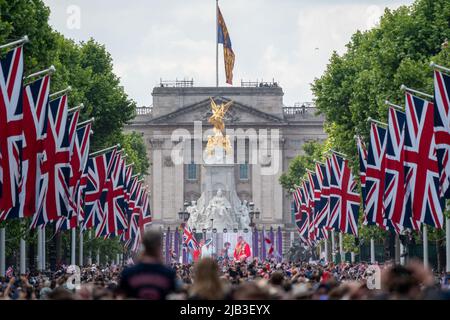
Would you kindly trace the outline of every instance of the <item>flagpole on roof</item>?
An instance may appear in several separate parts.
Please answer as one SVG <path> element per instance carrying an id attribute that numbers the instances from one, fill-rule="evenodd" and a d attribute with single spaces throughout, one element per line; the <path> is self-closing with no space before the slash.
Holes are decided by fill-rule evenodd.
<path id="1" fill-rule="evenodd" d="M 219 43 L 218 45 L 219 37 L 218 39 L 219 29 L 218 12 L 219 8 L 218 4 L 218 0 L 216 0 L 216 87 L 219 87 L 219 66 L 218 51 Z"/>
<path id="2" fill-rule="evenodd" d="M 37 72 L 34 73 L 23 78 L 26 80 L 30 79 L 31 78 L 40 76 L 50 74 L 48 75 L 52 75 L 55 71 L 56 73 L 56 68 L 52 65 L 47 69 Z"/>
<path id="3" fill-rule="evenodd" d="M 72 91 L 72 87 L 70 86 L 67 87 L 67 88 L 54 93 L 49 95 L 49 99 L 51 100 L 68 92 Z"/>
<path id="4" fill-rule="evenodd" d="M 423 96 L 429 98 L 433 99 L 435 97 L 432 95 L 430 95 L 426 93 L 413 89 L 409 88 L 404 85 L 401 85 L 400 90 L 405 91 L 407 91 L 411 93 L 415 93 Z"/>
<path id="5" fill-rule="evenodd" d="M 0 49 L 4 49 L 9 48 L 15 46 L 19 46 L 21 45 L 29 42 L 29 39 L 27 35 L 25 35 L 25 36 L 18 40 L 8 43 L 9 44 L 0 45 Z"/>
<path id="6" fill-rule="evenodd" d="M 117 145 L 107 148 L 104 149 L 99 151 L 94 152 L 88 155 L 90 156 L 90 157 L 101 154 L 102 153 L 112 150 L 116 148 L 120 148 L 120 146 L 122 145 L 118 144 Z"/>
<path id="7" fill-rule="evenodd" d="M 438 69 L 442 71 L 444 71 L 450 73 L 450 69 L 436 64 L 437 63 L 431 62 L 430 65 L 430 67 L 434 69 Z"/>

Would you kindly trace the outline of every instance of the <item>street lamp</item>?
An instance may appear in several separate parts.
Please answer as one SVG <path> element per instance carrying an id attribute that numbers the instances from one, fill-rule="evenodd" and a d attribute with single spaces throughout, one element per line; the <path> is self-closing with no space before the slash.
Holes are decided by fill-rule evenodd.
<path id="1" fill-rule="evenodd" d="M 249 205 L 249 210 L 250 208 L 249 215 L 250 219 L 251 223 L 250 222 L 250 227 L 254 228 L 256 225 L 254 221 L 260 219 L 260 213 L 258 209 L 255 210 L 255 206 L 254 202 L 250 202 Z"/>
<path id="2" fill-rule="evenodd" d="M 187 209 L 189 206 L 189 204 L 186 200 L 184 203 L 184 210 L 180 209 L 179 213 L 178 211 L 179 220 L 182 221 L 182 227 L 184 228 L 185 223 L 189 220 L 190 215 L 188 211 L 187 213 Z"/>

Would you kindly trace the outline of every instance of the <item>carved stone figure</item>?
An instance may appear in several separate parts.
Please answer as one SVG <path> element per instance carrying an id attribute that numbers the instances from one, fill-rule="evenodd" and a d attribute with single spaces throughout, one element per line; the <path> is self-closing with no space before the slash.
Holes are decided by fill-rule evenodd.
<path id="1" fill-rule="evenodd" d="M 251 222 L 250 220 L 248 204 L 247 200 L 243 200 L 242 204 L 239 209 L 239 228 L 242 230 L 247 228 L 248 229 Z"/>
<path id="2" fill-rule="evenodd" d="M 230 202 L 225 198 L 221 189 L 220 188 L 217 192 L 216 196 L 213 197 L 209 203 L 205 211 L 205 214 L 207 218 L 207 223 L 209 228 L 210 219 L 213 219 L 214 227 L 218 228 L 219 230 L 223 228 L 228 228 L 235 225 L 234 217 L 232 213 L 232 207 Z"/>

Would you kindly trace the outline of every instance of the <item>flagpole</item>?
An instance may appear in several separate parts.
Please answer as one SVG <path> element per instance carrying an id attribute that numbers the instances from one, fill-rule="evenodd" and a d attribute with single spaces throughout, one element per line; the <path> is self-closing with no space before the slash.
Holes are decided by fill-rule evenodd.
<path id="1" fill-rule="evenodd" d="M 91 123 L 95 121 L 95 118 L 92 118 L 88 120 L 77 124 L 77 127 L 81 127 L 87 124 Z"/>
<path id="2" fill-rule="evenodd" d="M 386 99 L 385 104 L 396 109 L 401 110 L 399 111 L 404 111 L 404 108 L 400 106 L 390 102 L 387 100 Z"/>
<path id="3" fill-rule="evenodd" d="M 218 0 L 216 0 L 216 87 L 220 86 L 219 85 L 219 70 L 218 72 L 219 65 L 218 52 L 218 48 L 219 44 L 218 43 L 219 39 L 218 36 L 219 32 L 218 13 Z"/>
<path id="4" fill-rule="evenodd" d="M 24 77 L 24 80 L 27 80 L 31 78 L 40 76 L 49 74 L 50 75 L 56 72 L 56 68 L 52 65 L 47 69 L 34 73 L 28 76 Z"/>
<path id="5" fill-rule="evenodd" d="M 76 228 L 72 228 L 74 229 L 71 229 L 71 265 L 75 265 L 76 263 Z"/>
<path id="6" fill-rule="evenodd" d="M 22 237 L 20 240 L 20 273 L 21 275 L 26 273 L 26 243 L 24 239 Z"/>
<path id="7" fill-rule="evenodd" d="M 49 99 L 52 100 L 56 99 L 58 96 L 62 96 L 62 95 L 71 91 L 72 91 L 72 87 L 70 86 L 66 87 L 68 88 L 62 90 L 49 95 Z"/>
<path id="8" fill-rule="evenodd" d="M 400 90 L 405 91 L 409 91 L 407 92 L 418 94 L 428 98 L 432 99 L 435 97 L 432 95 L 430 95 L 426 93 L 413 89 L 406 87 L 405 85 L 401 85 Z"/>
<path id="9" fill-rule="evenodd" d="M 343 243 L 343 236 L 342 232 L 339 232 L 339 240 L 340 254 L 340 258 L 341 262 L 345 262 L 344 252 Z"/>
<path id="10" fill-rule="evenodd" d="M 373 238 L 371 238 L 370 241 L 370 252 L 371 260 L 371 264 L 375 264 L 375 242 Z"/>
<path id="11" fill-rule="evenodd" d="M 112 150 L 116 148 L 120 148 L 121 146 L 122 145 L 118 144 L 117 145 L 107 148 L 104 149 L 96 152 L 94 152 L 88 155 L 91 157 L 98 155 L 102 153 L 104 153 L 108 151 Z"/>
<path id="12" fill-rule="evenodd" d="M 71 113 L 84 108 L 84 104 L 82 102 L 80 105 L 75 107 L 68 110 L 68 113 Z"/>
<path id="13" fill-rule="evenodd" d="M 332 250 L 332 262 L 335 263 L 336 261 L 336 252 L 335 235 L 335 231 L 333 230 L 331 230 L 331 234 Z"/>
<path id="14" fill-rule="evenodd" d="M 450 69 L 447 68 L 436 64 L 433 62 L 431 62 L 430 65 L 430 67 L 436 70 L 437 69 L 450 73 Z"/>
<path id="15" fill-rule="evenodd" d="M 423 257 L 424 267 L 428 267 L 429 263 L 428 250 L 428 232 L 427 225 L 424 224 L 423 227 Z"/>
<path id="16" fill-rule="evenodd" d="M 3 49 L 12 47 L 17 45 L 21 45 L 29 42 L 29 40 L 28 36 L 25 35 L 24 37 L 18 40 L 4 45 L 0 45 L 0 49 Z"/>
<path id="17" fill-rule="evenodd" d="M 0 231 L 0 276 L 3 277 L 5 276 L 6 272 L 6 260 L 5 251 L 6 247 L 5 242 L 6 229 L 5 228 L 1 228 Z"/>
<path id="18" fill-rule="evenodd" d="M 83 233 L 80 228 L 79 237 L 79 264 L 80 268 L 82 267 L 84 263 L 83 258 Z"/>
<path id="19" fill-rule="evenodd" d="M 325 263 L 328 263 L 328 256 L 329 252 L 328 247 L 328 240 L 327 238 L 329 237 L 325 237 L 324 242 L 325 259 Z M 328 236 L 328 230 L 325 230 L 325 232 Z"/>

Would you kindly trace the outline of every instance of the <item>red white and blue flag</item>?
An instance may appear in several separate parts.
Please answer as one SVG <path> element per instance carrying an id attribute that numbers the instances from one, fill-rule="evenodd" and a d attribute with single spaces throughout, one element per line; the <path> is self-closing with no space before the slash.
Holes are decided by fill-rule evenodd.
<path id="1" fill-rule="evenodd" d="M 372 122 L 370 133 L 370 142 L 367 154 L 366 180 L 365 189 L 366 190 L 364 225 L 376 225 L 385 230 L 384 217 L 384 208 L 383 203 L 385 174 L 386 170 L 385 166 L 386 140 L 386 129 Z"/>
<path id="2" fill-rule="evenodd" d="M 328 162 L 330 177 L 330 214 L 327 223 L 327 228 L 358 236 L 358 221 L 360 202 L 360 196 L 357 192 L 357 184 L 348 165 L 348 160 L 345 159 L 335 154 L 333 154 Z"/>
<path id="3" fill-rule="evenodd" d="M 23 117 L 22 94 L 23 64 L 23 48 L 20 46 L 8 52 L 5 57 L 0 60 L 0 221 L 19 216 L 17 208 L 19 200 L 21 174 L 20 169 L 23 138 L 22 123 Z"/>
<path id="4" fill-rule="evenodd" d="M 434 86 L 435 90 L 434 101 L 434 125 L 438 163 L 440 175 L 440 197 L 450 198 L 450 119 L 450 115 L 449 111 L 450 107 L 450 76 L 436 70 L 434 74 Z"/>
<path id="5" fill-rule="evenodd" d="M 367 149 L 363 140 L 362 137 L 358 136 L 356 138 L 358 154 L 359 164 L 359 171 L 361 188 L 362 202 L 364 212 L 365 212 L 366 192 L 366 181 L 367 159 Z"/>
<path id="6" fill-rule="evenodd" d="M 104 211 L 102 201 L 103 191 L 108 174 L 109 175 L 113 165 L 115 156 L 117 151 L 114 149 L 93 158 L 89 158 L 86 167 L 84 174 L 86 178 L 86 186 L 83 191 L 83 196 L 85 204 L 84 209 L 84 213 L 83 230 L 94 228 L 96 228 L 96 237 L 99 236 L 102 226 Z"/>
<path id="7" fill-rule="evenodd" d="M 31 227 L 43 226 L 47 223 L 69 215 L 69 203 L 70 193 L 69 189 L 70 169 L 70 145 L 69 134 L 72 117 L 68 117 L 68 111 L 67 96 L 63 95 L 49 103 L 49 109 L 47 127 L 47 136 L 44 143 L 44 152 L 43 161 L 41 166 L 42 176 L 40 182 L 38 206 L 36 213 L 33 217 L 33 221 Z"/>
<path id="8" fill-rule="evenodd" d="M 319 239 L 323 238 L 328 239 L 328 232 L 326 228 L 326 224 L 329 211 L 329 185 L 328 176 L 326 170 L 326 166 L 323 164 L 316 163 L 315 170 L 317 179 L 319 186 L 319 191 L 318 198 L 319 200 L 315 202 L 315 219 L 314 223 L 316 232 L 316 238 Z"/>
<path id="9" fill-rule="evenodd" d="M 405 209 L 412 208 L 412 219 L 416 221 L 430 225 L 436 228 L 441 228 L 443 224 L 443 198 L 440 196 L 439 171 L 436 149 L 434 130 L 434 107 L 433 103 L 420 98 L 409 93 L 406 93 L 406 117 L 405 152 L 406 202 Z"/>
<path id="10" fill-rule="evenodd" d="M 189 248 L 194 251 L 199 249 L 199 246 L 197 241 L 194 236 L 190 227 L 186 226 L 184 227 L 183 238 L 183 243 Z"/>
<path id="11" fill-rule="evenodd" d="M 405 113 L 399 110 L 393 108 L 389 108 L 388 113 L 388 125 L 386 143 L 386 158 L 385 187 L 383 203 L 385 212 L 384 213 L 388 229 L 393 229 L 398 232 L 404 228 L 411 228 L 411 209 L 404 208 L 405 190 L 405 173 L 404 166 L 405 156 L 404 147 L 405 139 L 406 117 Z"/>

